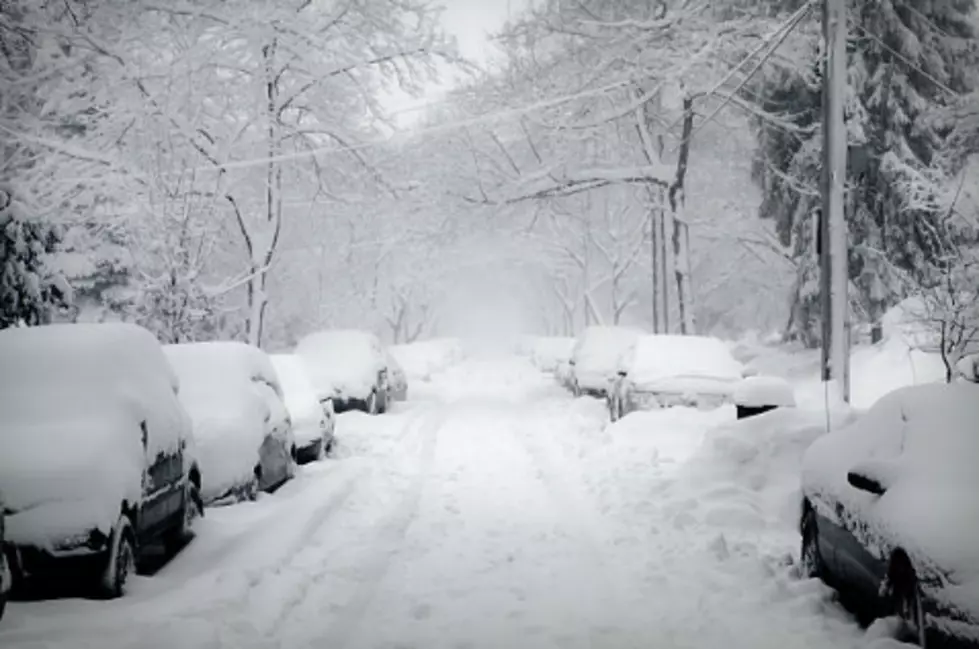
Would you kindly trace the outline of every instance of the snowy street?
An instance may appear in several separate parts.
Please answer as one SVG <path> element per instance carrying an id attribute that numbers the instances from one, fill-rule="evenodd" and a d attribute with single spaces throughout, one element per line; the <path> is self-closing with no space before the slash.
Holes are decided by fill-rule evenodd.
<path id="1" fill-rule="evenodd" d="M 339 418 L 337 459 L 304 467 L 297 479 L 256 502 L 209 510 L 193 542 L 154 577 L 136 579 L 127 598 L 109 602 L 74 600 L 11 603 L 0 637 L 2 647 L 182 647 L 460 648 L 465 647 L 747 647 L 859 647 L 866 637 L 817 582 L 795 580 L 785 555 L 795 552 L 798 538 L 764 490 L 754 492 L 722 472 L 692 472 L 705 431 L 731 412 L 650 413 L 639 446 L 608 436 L 602 404 L 586 399 L 576 400 L 521 360 L 471 360 L 436 377 L 415 398 L 382 418 L 349 412 Z"/>

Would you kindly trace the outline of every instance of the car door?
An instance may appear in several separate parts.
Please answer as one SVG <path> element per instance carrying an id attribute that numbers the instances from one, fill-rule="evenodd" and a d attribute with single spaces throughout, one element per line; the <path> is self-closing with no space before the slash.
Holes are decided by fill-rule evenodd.
<path id="1" fill-rule="evenodd" d="M 137 533 L 141 540 L 146 540 L 154 537 L 168 527 L 173 518 L 181 512 L 185 499 L 183 461 L 184 441 L 176 452 L 170 453 L 161 452 L 152 458 L 148 456 L 149 438 L 152 433 L 145 421 L 140 424 L 145 458 L 141 502 Z"/>

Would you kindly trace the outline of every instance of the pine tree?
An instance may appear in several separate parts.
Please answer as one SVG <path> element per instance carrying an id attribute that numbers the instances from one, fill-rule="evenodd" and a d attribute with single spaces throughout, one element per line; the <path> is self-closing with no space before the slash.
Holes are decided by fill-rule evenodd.
<path id="1" fill-rule="evenodd" d="M 975 7 L 973 0 L 854 2 L 849 3 L 848 80 L 851 91 L 845 111 L 850 149 L 847 183 L 847 213 L 852 302 L 864 318 L 876 324 L 885 309 L 902 297 L 912 286 L 920 284 L 956 245 L 959 234 L 938 202 L 937 157 L 949 132 L 948 125 L 934 116 L 976 86 L 974 75 L 979 58 L 972 20 Z M 791 248 L 800 265 L 791 329 L 808 344 L 818 343 L 818 264 L 816 238 L 820 200 L 822 130 L 820 126 L 822 70 L 779 68 L 765 76 L 753 90 L 767 113 L 781 113 L 786 124 L 782 129 L 768 122 L 757 122 L 758 149 L 754 175 L 764 194 L 759 216 L 774 220 L 782 243 Z M 818 62 L 820 38 L 814 28 L 806 44 Z"/>
<path id="2" fill-rule="evenodd" d="M 55 229 L 39 221 L 27 218 L 19 204 L 15 202 L 11 194 L 0 187 L 0 329 L 14 326 L 43 324 L 49 322 L 56 309 L 63 305 L 68 295 L 68 290 L 63 280 L 51 273 L 46 263 L 47 256 L 54 252 L 58 243 L 58 237 Z"/>

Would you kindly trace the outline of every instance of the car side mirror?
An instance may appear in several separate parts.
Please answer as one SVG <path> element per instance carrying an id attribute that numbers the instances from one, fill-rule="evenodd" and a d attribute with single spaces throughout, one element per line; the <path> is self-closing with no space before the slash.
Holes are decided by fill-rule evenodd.
<path id="1" fill-rule="evenodd" d="M 627 371 L 625 370 L 618 370 L 617 375 L 620 377 L 625 378 L 627 375 Z"/>
<path id="2" fill-rule="evenodd" d="M 870 493 L 879 496 L 885 493 L 886 489 L 880 481 L 865 474 L 854 471 L 850 471 L 847 475 L 847 479 L 849 484 L 856 489 Z"/>
<path id="3" fill-rule="evenodd" d="M 878 461 L 863 462 L 851 468 L 847 475 L 847 482 L 856 489 L 879 496 L 884 494 L 894 484 L 897 466 L 893 461 Z"/>

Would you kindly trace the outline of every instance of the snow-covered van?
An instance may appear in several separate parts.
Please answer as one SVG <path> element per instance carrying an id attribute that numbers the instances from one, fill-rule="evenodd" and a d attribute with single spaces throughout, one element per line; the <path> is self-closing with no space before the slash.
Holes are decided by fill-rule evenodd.
<path id="1" fill-rule="evenodd" d="M 181 400 L 193 420 L 196 444 L 195 454 L 204 474 L 202 494 L 206 504 L 223 504 L 257 497 L 259 491 L 271 491 L 293 477 L 297 453 L 291 419 L 284 403 L 284 393 L 278 376 L 267 354 L 255 346 L 235 341 L 214 341 L 165 345 L 164 352 L 181 382 Z"/>
<path id="2" fill-rule="evenodd" d="M 388 375 L 385 350 L 377 336 L 369 332 L 356 330 L 329 330 L 309 334 L 298 343 L 295 352 L 303 361 L 315 388 L 322 400 L 331 399 L 336 413 L 357 409 L 374 415 L 384 413 L 387 407 L 388 385 Z"/>
<path id="3" fill-rule="evenodd" d="M 189 533 L 190 522 L 199 512 L 200 473 L 187 451 L 193 442 L 191 421 L 178 400 L 179 384 L 153 334 L 133 324 L 107 323 L 103 324 L 63 324 L 0 330 L 0 491 L 4 499 L 6 545 L 17 580 L 42 578 L 89 580 L 107 596 L 121 596 L 143 548 L 148 542 L 162 540 L 172 547 L 179 546 Z"/>

